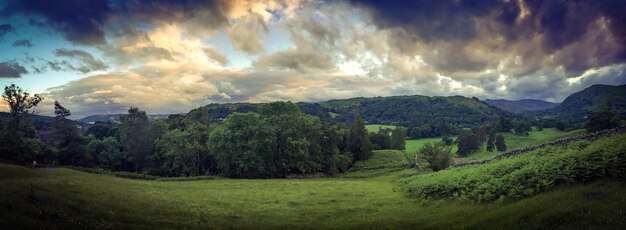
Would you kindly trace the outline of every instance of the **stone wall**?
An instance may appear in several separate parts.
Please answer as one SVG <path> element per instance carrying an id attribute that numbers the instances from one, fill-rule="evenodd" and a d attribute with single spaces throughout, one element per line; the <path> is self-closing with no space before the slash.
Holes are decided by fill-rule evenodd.
<path id="1" fill-rule="evenodd" d="M 547 147 L 552 146 L 566 145 L 572 142 L 584 140 L 593 141 L 598 139 L 604 137 L 626 133 L 626 128 L 622 127 L 618 127 L 620 128 L 608 129 L 595 132 L 583 134 L 571 137 L 566 137 L 551 141 L 548 141 L 538 145 L 528 146 L 513 149 L 500 154 L 496 156 L 492 159 L 482 160 L 474 160 L 453 165 L 449 168 L 488 163 L 492 161 L 526 153 L 535 150 Z"/>

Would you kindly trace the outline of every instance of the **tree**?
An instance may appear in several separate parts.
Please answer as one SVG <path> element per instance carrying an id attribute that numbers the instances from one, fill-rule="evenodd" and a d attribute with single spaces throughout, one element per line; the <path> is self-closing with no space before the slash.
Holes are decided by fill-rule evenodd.
<path id="1" fill-rule="evenodd" d="M 350 132 L 348 138 L 348 147 L 349 151 L 353 154 L 355 162 L 356 161 L 364 160 L 369 158 L 371 154 L 371 144 L 369 140 L 368 133 L 366 129 L 363 121 L 361 117 L 357 117 L 357 118 L 350 129 Z"/>
<path id="2" fill-rule="evenodd" d="M 561 121 L 557 121 L 555 124 L 555 128 L 560 131 L 564 131 L 565 129 L 565 124 Z"/>
<path id="3" fill-rule="evenodd" d="M 396 127 L 391 133 L 391 138 L 390 147 L 391 149 L 404 150 L 405 148 L 405 143 L 406 131 L 404 128 L 400 127 Z"/>
<path id="4" fill-rule="evenodd" d="M 467 133 L 461 134 L 458 138 L 458 144 L 457 142 L 458 149 L 457 154 L 462 157 L 467 156 L 476 151 L 480 149 L 480 144 L 478 139 L 478 135 L 475 134 L 470 132 L 465 132 Z"/>
<path id="5" fill-rule="evenodd" d="M 157 148 L 163 155 L 171 165 L 170 170 L 173 176 L 196 176 L 202 174 L 202 170 L 201 163 L 208 153 L 207 149 L 204 143 L 200 141 L 201 135 L 198 129 L 191 128 L 186 130 L 174 129 L 163 134 L 161 138 L 156 141 Z"/>
<path id="6" fill-rule="evenodd" d="M 498 134 L 495 141 L 495 144 L 498 151 L 502 152 L 506 151 L 507 147 L 505 143 L 505 139 L 503 135 L 502 134 Z"/>
<path id="7" fill-rule="evenodd" d="M 519 135 L 528 135 L 528 133 L 531 129 L 531 127 L 527 122 L 523 121 L 519 121 L 515 123 L 514 128 L 514 132 Z"/>
<path id="8" fill-rule="evenodd" d="M 5 87 L 2 97 L 5 102 L 9 105 L 10 113 L 10 117 L 3 126 L 4 131 L 0 133 L 0 157 L 11 160 L 22 161 L 33 161 L 41 151 L 43 145 L 37 138 L 36 131 L 32 125 L 28 116 L 31 112 L 30 109 L 38 105 L 43 98 L 36 94 L 30 97 L 30 94 L 14 84 Z"/>
<path id="9" fill-rule="evenodd" d="M 91 155 L 87 154 L 85 148 L 85 139 L 80 134 L 76 124 L 72 121 L 65 118 L 71 115 L 70 110 L 64 107 L 56 100 L 54 103 L 54 111 L 56 118 L 54 125 L 54 132 L 52 144 L 57 150 L 56 154 L 57 154 L 56 158 L 60 164 L 77 165 L 88 165 L 93 162 Z"/>
<path id="10" fill-rule="evenodd" d="M 71 115 L 71 114 L 70 110 L 64 107 L 56 100 L 55 99 L 54 106 L 54 111 L 56 118 L 64 119 L 69 116 Z"/>
<path id="11" fill-rule="evenodd" d="M 368 136 L 372 145 L 372 149 L 376 150 L 383 149 L 390 149 L 391 147 L 391 129 L 384 128 L 380 128 L 377 133 L 369 133 Z"/>
<path id="12" fill-rule="evenodd" d="M 112 170 L 124 170 L 123 165 L 125 160 L 120 152 L 120 144 L 115 137 L 106 137 L 102 139 L 91 137 L 92 140 L 87 144 L 86 149 L 90 156 L 94 159 L 94 163 L 100 167 Z"/>
<path id="13" fill-rule="evenodd" d="M 121 144 L 122 145 L 128 161 L 133 163 L 135 172 L 139 171 L 147 155 L 149 148 L 148 149 L 149 141 L 149 133 L 148 118 L 145 111 L 139 111 L 137 107 L 132 107 L 128 110 L 129 114 L 123 114 L 119 117 L 121 123 L 119 127 Z"/>
<path id="14" fill-rule="evenodd" d="M 494 143 L 495 141 L 495 133 L 490 133 L 488 136 L 487 143 L 487 147 L 486 147 L 488 152 L 493 152 L 493 151 L 495 147 Z"/>
<path id="15" fill-rule="evenodd" d="M 443 143 L 431 144 L 433 143 L 428 143 L 423 146 L 417 151 L 416 155 L 423 157 L 429 164 L 429 167 L 434 171 L 438 171 L 449 167 L 452 161 L 450 155 L 451 147 L 447 146 Z"/>
<path id="16" fill-rule="evenodd" d="M 616 113 L 612 110 L 612 104 L 611 100 L 607 100 L 605 105 L 601 108 L 595 111 L 591 112 L 588 116 L 586 123 L 585 122 L 584 127 L 589 133 L 612 128 L 620 126 L 620 120 Z"/>

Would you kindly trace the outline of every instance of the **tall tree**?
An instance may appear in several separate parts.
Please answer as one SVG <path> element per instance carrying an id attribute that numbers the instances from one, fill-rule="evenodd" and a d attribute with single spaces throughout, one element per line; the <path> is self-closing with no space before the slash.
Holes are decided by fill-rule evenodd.
<path id="1" fill-rule="evenodd" d="M 486 146 L 487 151 L 492 152 L 493 152 L 493 151 L 495 147 L 495 143 L 494 145 L 495 139 L 495 133 L 489 133 L 487 141 L 487 148 Z"/>
<path id="2" fill-rule="evenodd" d="M 145 111 L 141 111 L 136 107 L 132 107 L 128 110 L 128 114 L 123 114 L 119 117 L 121 123 L 119 127 L 120 137 L 121 142 L 128 161 L 133 163 L 135 172 L 140 170 L 149 150 L 149 129 L 148 118 Z"/>
<path id="3" fill-rule="evenodd" d="M 38 105 L 43 98 L 36 94 L 32 96 L 21 88 L 14 84 L 5 87 L 2 96 L 3 100 L 8 104 L 10 111 L 10 117 L 3 126 L 5 130 L 0 137 L 0 157 L 11 160 L 24 161 L 31 161 L 35 159 L 36 155 L 40 153 L 42 145 L 36 137 L 36 131 L 32 125 L 28 116 L 31 112 L 30 109 Z"/>
<path id="4" fill-rule="evenodd" d="M 64 107 L 56 100 L 54 103 L 54 112 L 56 116 L 54 127 L 54 139 L 52 143 L 57 150 L 57 158 L 60 164 L 79 165 L 89 165 L 92 161 L 91 155 L 88 154 L 85 149 L 86 141 L 80 134 L 76 124 L 72 121 L 65 118 L 71 115 L 70 110 Z"/>
<path id="5" fill-rule="evenodd" d="M 498 151 L 502 152 L 506 151 L 507 147 L 505 143 L 505 139 L 503 135 L 502 134 L 498 134 L 495 141 L 495 144 Z"/>
<path id="6" fill-rule="evenodd" d="M 391 140 L 390 145 L 391 149 L 404 150 L 405 148 L 405 143 L 406 131 L 404 128 L 397 126 L 391 133 Z"/>
<path id="7" fill-rule="evenodd" d="M 620 120 L 616 113 L 613 110 L 612 103 L 610 99 L 606 101 L 604 106 L 597 110 L 590 113 L 584 126 L 587 132 L 595 132 L 600 130 L 613 128 L 619 126 Z"/>
<path id="8" fill-rule="evenodd" d="M 365 127 L 365 125 L 360 115 L 355 121 L 350 130 L 348 143 L 348 147 L 349 151 L 353 154 L 355 161 L 365 160 L 369 158 L 371 154 L 371 144 L 369 140 L 368 133 Z"/>

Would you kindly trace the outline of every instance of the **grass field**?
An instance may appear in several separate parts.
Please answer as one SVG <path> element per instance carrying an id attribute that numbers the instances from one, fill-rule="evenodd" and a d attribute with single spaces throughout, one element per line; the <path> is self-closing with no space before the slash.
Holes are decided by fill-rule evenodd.
<path id="1" fill-rule="evenodd" d="M 533 129 L 528 136 L 518 135 L 511 133 L 503 133 L 508 150 L 509 149 L 526 146 L 539 144 L 546 141 L 558 139 L 563 137 L 572 136 L 584 133 L 584 130 L 577 130 L 566 132 L 551 128 L 547 128 L 540 131 Z M 435 138 L 429 138 L 410 140 L 406 140 L 406 152 L 413 153 L 422 146 L 427 143 L 436 143 L 441 141 L 440 137 Z M 467 157 L 461 158 L 466 160 L 489 159 L 497 155 L 499 152 L 490 152 L 486 151 L 486 143 L 482 150 L 474 153 Z M 455 154 L 457 150 L 456 146 L 453 146 L 452 153 Z"/>
<path id="2" fill-rule="evenodd" d="M 98 229 L 172 229 L 197 228 L 222 229 L 226 228 L 265 229 L 442 229 L 460 228 L 481 229 L 589 229 L 623 229 L 626 225 L 626 182 L 606 179 L 575 184 L 563 184 L 545 189 L 541 193 L 524 198 L 499 200 L 480 203 L 445 199 L 424 200 L 407 191 L 407 186 L 419 186 L 424 177 L 423 183 L 438 183 L 438 178 L 463 169 L 456 169 L 422 175 L 415 170 L 405 168 L 411 154 L 394 150 L 374 151 L 374 156 L 367 161 L 356 163 L 348 174 L 340 177 L 309 179 L 218 179 L 199 181 L 161 181 L 133 180 L 106 175 L 92 174 L 64 168 L 39 170 L 0 163 L 0 226 L 10 229 L 38 228 L 55 229 L 79 228 Z M 490 176 L 489 172 L 480 173 L 483 167 L 492 169 L 501 164 L 511 168 L 503 161 L 480 166 L 463 167 L 478 175 Z M 472 184 L 471 173 L 467 173 L 466 182 Z M 602 149 L 601 145 L 593 149 Z M 582 162 L 591 162 L 582 158 Z"/>
<path id="3" fill-rule="evenodd" d="M 549 228 L 560 226 L 565 228 L 610 227 L 624 226 L 624 210 L 626 198 L 622 195 L 626 188 L 626 183 L 613 181 L 603 181 L 582 185 L 563 187 L 522 200 L 481 204 L 450 201 L 423 201 L 407 198 L 396 183 L 402 171 L 383 176 L 363 179 L 343 178 L 249 180 L 226 179 L 205 181 L 165 182 L 133 180 L 80 172 L 68 169 L 46 172 L 0 163 L 0 226 L 11 226 L 15 228 L 79 228 L 102 229 L 137 228 L 141 229 L 186 228 L 248 228 L 259 229 L 282 228 L 385 229 L 428 228 L 504 228 L 508 229 Z"/>
<path id="4" fill-rule="evenodd" d="M 368 132 L 374 132 L 374 133 L 378 132 L 381 128 L 394 129 L 398 126 L 386 125 L 374 124 L 370 124 L 365 126 Z"/>

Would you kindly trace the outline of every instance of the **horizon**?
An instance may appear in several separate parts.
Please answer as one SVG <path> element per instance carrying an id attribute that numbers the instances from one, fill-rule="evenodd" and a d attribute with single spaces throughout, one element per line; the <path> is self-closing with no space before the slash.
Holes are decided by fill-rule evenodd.
<path id="1" fill-rule="evenodd" d="M 567 96 L 596 84 L 626 85 L 626 40 L 624 27 L 626 6 L 619 1 L 548 1 L 536 3 L 524 1 L 434 2 L 398 1 L 390 2 L 368 1 L 177 1 L 130 2 L 106 0 L 88 1 L 32 1 L 0 0 L 0 49 L 5 51 L 0 59 L 0 82 L 3 86 L 13 83 L 46 99 L 35 109 L 43 115 L 52 115 L 52 103 L 57 100 L 73 112 L 72 118 L 124 113 L 133 105 L 150 114 L 177 114 L 212 103 L 264 102 L 277 101 L 314 102 L 361 97 L 425 95 L 430 96 L 456 96 L 513 100 L 532 99 L 560 103 Z M 3 104 L 0 111 L 8 111 Z"/>

